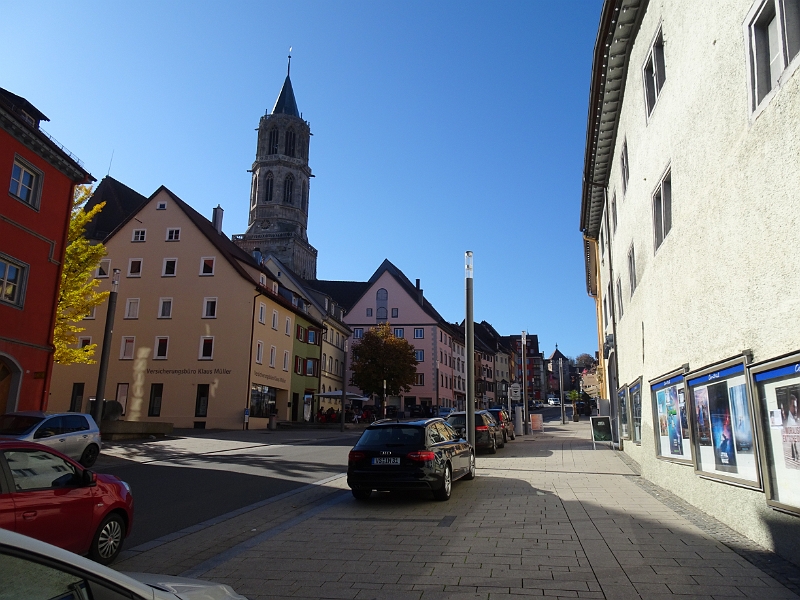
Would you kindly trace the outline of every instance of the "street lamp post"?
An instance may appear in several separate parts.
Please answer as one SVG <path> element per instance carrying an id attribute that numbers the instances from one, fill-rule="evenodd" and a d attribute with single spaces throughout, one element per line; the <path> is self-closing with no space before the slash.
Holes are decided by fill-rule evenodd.
<path id="1" fill-rule="evenodd" d="M 527 436 L 530 432 L 529 415 L 527 397 L 527 379 L 526 346 L 527 342 L 526 337 L 526 331 L 522 331 L 521 337 L 522 355 L 522 373 L 523 371 L 522 384 L 523 410 L 523 434 Z"/>
<path id="2" fill-rule="evenodd" d="M 341 432 L 344 432 L 345 428 L 345 404 L 347 393 L 346 361 L 347 359 L 347 341 L 345 338 L 343 341 L 343 349 L 344 351 L 342 368 L 343 370 L 343 383 L 342 396 L 342 411 L 340 429 Z"/>
<path id="3" fill-rule="evenodd" d="M 467 366 L 467 379 L 466 418 L 467 438 L 468 442 L 474 447 L 475 443 L 475 371 L 474 340 L 473 303 L 473 251 L 467 251 L 465 255 L 465 282 L 466 304 L 465 335 Z"/>
<path id="4" fill-rule="evenodd" d="M 97 388 L 95 398 L 95 402 L 92 408 L 91 414 L 93 418 L 99 426 L 101 422 L 109 358 L 110 354 L 116 304 L 121 270 L 119 269 L 113 269 L 111 290 L 109 294 L 107 312 L 99 369 Z"/>
<path id="5" fill-rule="evenodd" d="M 559 357 L 559 385 L 561 401 L 561 423 L 564 424 L 566 423 L 565 410 L 564 400 L 563 379 L 563 359 Z M 573 408 L 573 414 L 574 412 L 574 406 Z"/>

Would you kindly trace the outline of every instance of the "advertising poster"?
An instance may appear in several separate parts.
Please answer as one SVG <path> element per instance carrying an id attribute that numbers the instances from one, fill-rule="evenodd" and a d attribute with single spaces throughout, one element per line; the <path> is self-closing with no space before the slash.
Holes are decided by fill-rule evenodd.
<path id="1" fill-rule="evenodd" d="M 633 425 L 632 433 L 634 442 L 641 442 L 641 384 L 637 383 L 630 388 L 630 397 Z"/>
<path id="2" fill-rule="evenodd" d="M 623 387 L 618 390 L 617 398 L 618 400 L 618 413 L 620 437 L 623 439 L 630 439 L 630 434 L 628 422 L 627 400 L 626 389 Z"/>
<path id="3" fill-rule="evenodd" d="M 790 509 L 800 512 L 800 359 L 796 356 L 788 364 L 754 373 L 755 392 L 761 407 L 764 420 L 764 436 L 766 444 L 767 461 L 770 466 L 770 501 L 780 503 Z"/>
<path id="4" fill-rule="evenodd" d="M 699 376 L 688 380 L 689 393 L 693 408 L 691 413 L 698 436 L 695 442 L 695 458 L 697 471 L 712 475 L 717 474 L 737 479 L 749 484 L 758 485 L 760 481 L 757 460 L 755 453 L 752 415 L 747 392 L 744 364 L 738 364 L 733 366 Z"/>
<path id="5" fill-rule="evenodd" d="M 657 452 L 660 457 L 674 460 L 691 462 L 691 449 L 689 441 L 689 428 L 684 389 L 684 375 L 676 375 L 666 380 L 651 384 L 651 393 L 654 397 L 654 401 L 657 419 L 655 424 Z"/>

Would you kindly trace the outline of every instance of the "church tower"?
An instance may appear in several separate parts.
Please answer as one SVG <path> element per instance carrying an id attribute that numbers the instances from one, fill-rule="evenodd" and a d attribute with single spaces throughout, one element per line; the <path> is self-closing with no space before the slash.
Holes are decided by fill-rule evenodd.
<path id="1" fill-rule="evenodd" d="M 258 129 L 256 157 L 251 169 L 252 177 L 250 200 L 249 225 L 246 234 L 233 236 L 234 243 L 250 254 L 257 250 L 264 254 L 271 253 L 304 279 L 316 279 L 317 250 L 308 243 L 307 233 L 309 185 L 312 174 L 308 165 L 310 126 L 299 113 L 288 71 L 287 76 L 272 111 L 261 117 Z"/>

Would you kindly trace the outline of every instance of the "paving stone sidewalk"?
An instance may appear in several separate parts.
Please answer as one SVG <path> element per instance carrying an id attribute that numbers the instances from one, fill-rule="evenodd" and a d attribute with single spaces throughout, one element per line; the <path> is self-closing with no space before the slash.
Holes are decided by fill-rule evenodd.
<path id="1" fill-rule="evenodd" d="M 797 598 L 791 590 L 725 545 L 682 508 L 678 513 L 637 482 L 638 474 L 607 447 L 592 450 L 587 423 L 547 424 L 544 434 L 518 438 L 494 455 L 478 455 L 479 478 L 456 482 L 450 502 L 435 502 L 423 495 L 376 494 L 366 503 L 350 497 L 343 477 L 284 498 L 144 550 L 114 566 L 122 570 L 151 570 L 184 574 L 227 583 L 252 600 L 281 598 L 408 599 L 495 599 L 529 596 L 564 598 L 648 599 Z"/>

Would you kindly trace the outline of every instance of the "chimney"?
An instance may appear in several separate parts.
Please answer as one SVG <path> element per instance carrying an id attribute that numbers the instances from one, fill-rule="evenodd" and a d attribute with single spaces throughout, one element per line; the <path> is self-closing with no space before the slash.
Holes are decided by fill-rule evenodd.
<path id="1" fill-rule="evenodd" d="M 224 209 L 219 205 L 212 210 L 212 223 L 217 233 L 222 234 L 222 226 Z"/>
<path id="2" fill-rule="evenodd" d="M 420 286 L 420 279 L 416 279 L 416 287 L 418 299 L 420 306 L 424 306 L 423 295 L 423 291 Z"/>

